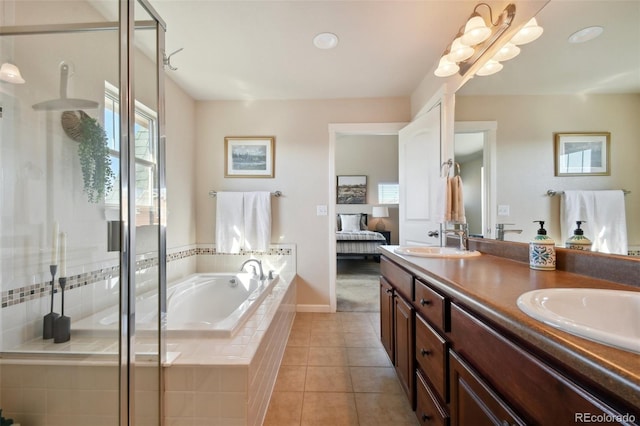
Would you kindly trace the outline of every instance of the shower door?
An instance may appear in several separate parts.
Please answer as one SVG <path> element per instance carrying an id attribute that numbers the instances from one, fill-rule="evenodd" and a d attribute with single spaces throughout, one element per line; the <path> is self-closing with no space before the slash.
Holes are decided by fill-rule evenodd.
<path id="1" fill-rule="evenodd" d="M 148 4 L 129 0 L 86 1 L 82 0 L 0 0 L 0 265 L 0 407 L 2 416 L 24 426 L 161 424 L 161 326 L 165 255 L 163 217 L 164 199 L 162 133 L 161 49 L 164 33 L 162 22 Z"/>

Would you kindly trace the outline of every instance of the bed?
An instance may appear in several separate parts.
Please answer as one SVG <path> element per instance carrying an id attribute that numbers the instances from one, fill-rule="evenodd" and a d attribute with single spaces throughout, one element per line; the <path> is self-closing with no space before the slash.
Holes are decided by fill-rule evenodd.
<path id="1" fill-rule="evenodd" d="M 365 258 L 372 255 L 375 259 L 379 259 L 380 255 L 378 247 L 387 243 L 384 235 L 378 232 L 368 230 L 367 223 L 367 214 L 362 213 L 360 214 L 337 214 L 337 220 L 336 243 L 336 253 L 338 258 L 361 256 Z"/>

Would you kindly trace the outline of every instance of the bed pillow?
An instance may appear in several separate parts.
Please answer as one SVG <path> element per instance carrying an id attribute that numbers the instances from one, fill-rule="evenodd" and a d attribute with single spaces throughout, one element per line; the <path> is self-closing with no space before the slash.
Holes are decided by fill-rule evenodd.
<path id="1" fill-rule="evenodd" d="M 340 214 L 341 225 L 342 231 L 347 232 L 352 232 L 360 230 L 360 216 L 362 215 L 356 214 Z"/>

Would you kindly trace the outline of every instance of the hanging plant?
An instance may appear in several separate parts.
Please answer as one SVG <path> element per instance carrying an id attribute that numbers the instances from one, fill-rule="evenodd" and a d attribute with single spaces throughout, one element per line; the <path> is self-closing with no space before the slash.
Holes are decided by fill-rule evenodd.
<path id="1" fill-rule="evenodd" d="M 66 111 L 61 115 L 62 126 L 68 136 L 79 143 L 78 153 L 84 181 L 84 191 L 87 195 L 89 202 L 96 203 L 104 199 L 105 194 L 109 194 L 113 187 L 113 183 L 116 177 L 111 168 L 111 160 L 105 131 L 97 120 L 91 117 L 83 111 Z"/>

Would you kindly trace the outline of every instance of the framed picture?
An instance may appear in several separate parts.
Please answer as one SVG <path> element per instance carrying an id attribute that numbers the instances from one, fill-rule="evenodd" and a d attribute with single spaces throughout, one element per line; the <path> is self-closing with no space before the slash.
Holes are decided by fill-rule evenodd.
<path id="1" fill-rule="evenodd" d="M 610 132 L 598 132 L 596 133 L 554 133 L 555 145 L 555 176 L 563 176 L 610 175 Z"/>
<path id="2" fill-rule="evenodd" d="M 225 137 L 225 177 L 229 177 L 274 178 L 275 151 L 275 137 Z"/>
<path id="3" fill-rule="evenodd" d="M 367 176 L 337 176 L 337 204 L 366 204 Z"/>

